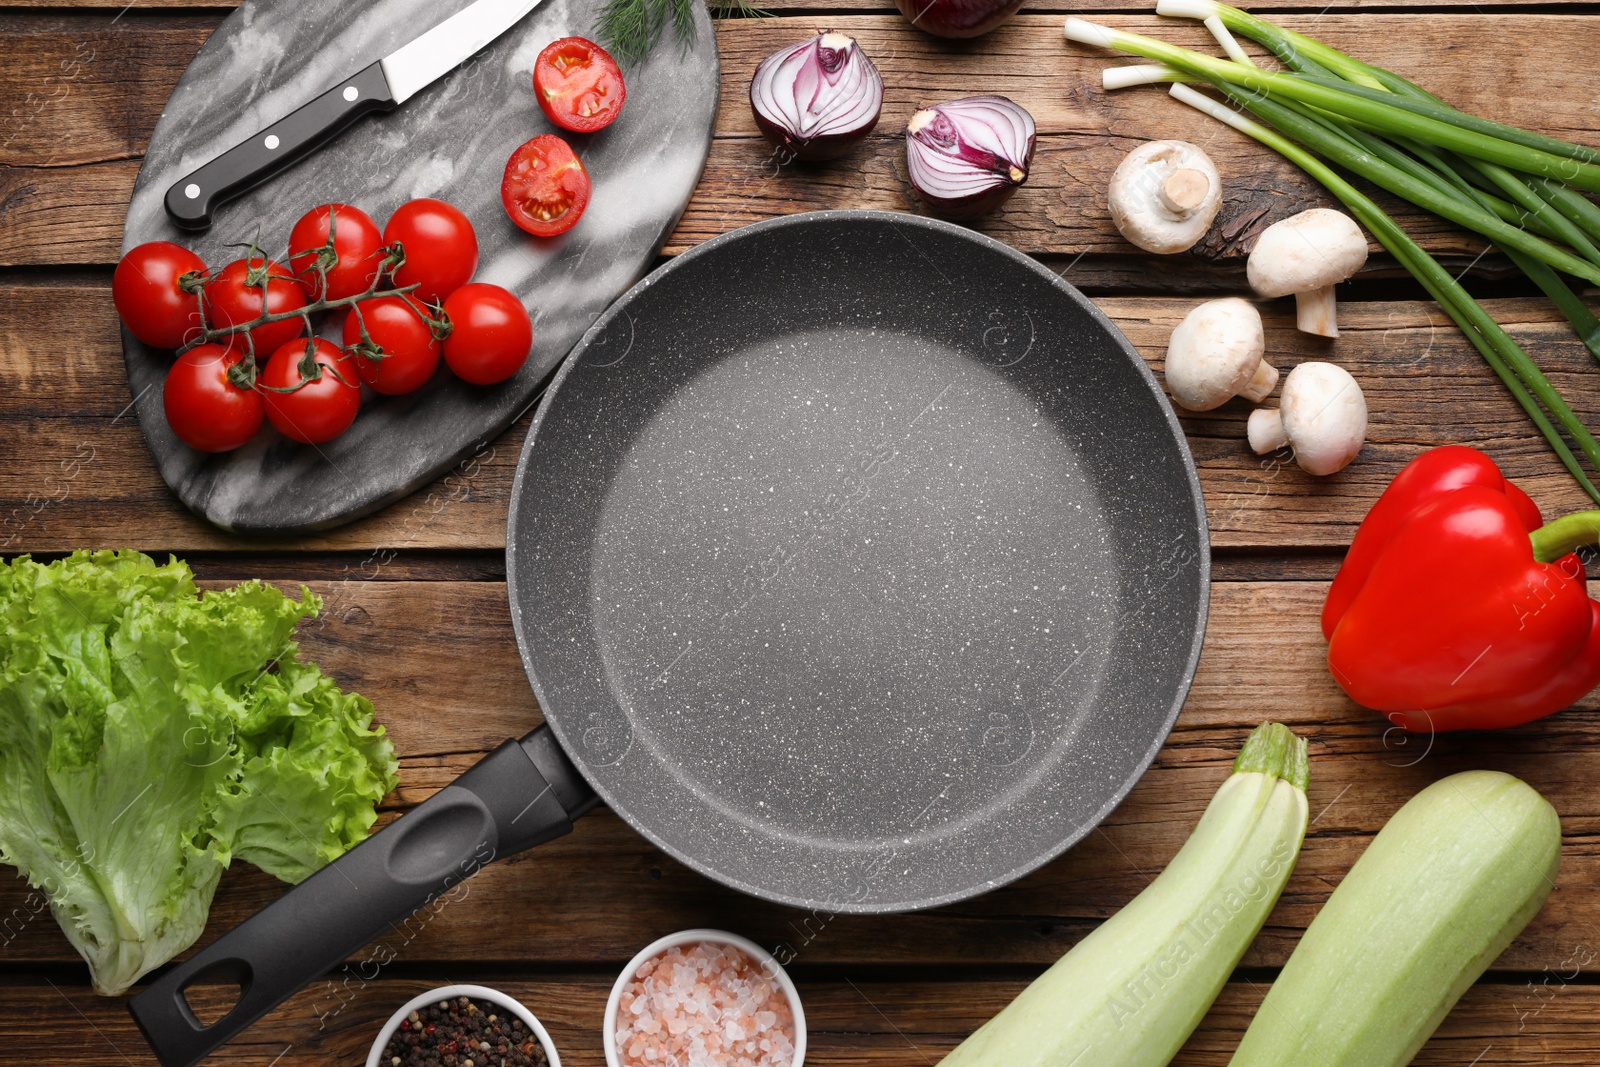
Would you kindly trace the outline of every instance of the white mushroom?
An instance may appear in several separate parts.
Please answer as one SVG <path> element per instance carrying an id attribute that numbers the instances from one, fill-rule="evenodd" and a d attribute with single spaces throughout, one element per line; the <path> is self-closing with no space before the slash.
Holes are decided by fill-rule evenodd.
<path id="1" fill-rule="evenodd" d="M 1354 275 L 1365 263 L 1368 250 L 1366 239 L 1356 223 L 1341 212 L 1317 207 L 1275 223 L 1264 231 L 1248 258 L 1247 273 L 1250 284 L 1261 297 L 1272 298 L 1293 294 L 1297 299 L 1297 326 L 1302 331 L 1329 338 L 1338 336 L 1334 286 Z"/>
<path id="2" fill-rule="evenodd" d="M 1164 140 L 1143 143 L 1127 155 L 1113 173 L 1108 190 L 1108 204 L 1113 222 L 1125 238 L 1143 250 L 1163 254 L 1182 252 L 1196 244 L 1210 227 L 1221 204 L 1221 179 L 1212 160 L 1199 148 L 1184 141 Z"/>
<path id="3" fill-rule="evenodd" d="M 1247 432 L 1251 449 L 1261 455 L 1289 445 L 1298 464 L 1312 475 L 1330 475 L 1347 466 L 1363 446 L 1367 425 L 1367 409 L 1363 393 L 1353 377 L 1340 367 L 1326 362 L 1305 362 L 1294 367 L 1285 378 L 1279 410 L 1257 409 L 1248 417 Z"/>
<path id="4" fill-rule="evenodd" d="M 1259 313 L 1251 303 L 1237 297 L 1208 301 L 1193 308 L 1171 334 L 1165 365 L 1166 383 L 1174 399 L 1183 407 L 1197 412 L 1216 408 L 1237 394 L 1257 403 L 1266 398 L 1278 382 L 1278 371 L 1264 361 L 1264 331 Z"/>

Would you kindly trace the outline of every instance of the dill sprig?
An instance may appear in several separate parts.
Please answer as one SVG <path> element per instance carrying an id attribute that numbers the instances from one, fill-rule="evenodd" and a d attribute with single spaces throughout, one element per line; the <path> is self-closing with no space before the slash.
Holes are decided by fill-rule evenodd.
<path id="1" fill-rule="evenodd" d="M 708 5 L 714 17 L 724 18 L 739 17 L 772 17 L 772 12 L 748 0 L 709 0 Z"/>
<path id="2" fill-rule="evenodd" d="M 595 34 L 600 44 L 623 65 L 632 66 L 642 62 L 659 43 L 669 22 L 684 49 L 696 39 L 695 11 L 694 5 L 702 0 L 609 0 L 596 19 Z M 765 17 L 771 13 L 750 0 L 704 0 L 714 17 Z"/>

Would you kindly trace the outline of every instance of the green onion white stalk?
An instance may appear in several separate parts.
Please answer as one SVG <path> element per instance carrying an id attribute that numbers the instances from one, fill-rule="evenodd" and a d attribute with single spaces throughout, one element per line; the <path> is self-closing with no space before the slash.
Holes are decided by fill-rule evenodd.
<path id="1" fill-rule="evenodd" d="M 1551 178 L 1591 191 L 1600 191 L 1600 166 L 1579 160 L 1583 147 L 1555 141 L 1567 154 L 1508 140 L 1494 132 L 1499 125 L 1478 120 L 1442 105 L 1434 105 L 1353 84 L 1338 89 L 1310 76 L 1265 71 L 1252 65 L 1223 60 L 1161 41 L 1069 16 L 1065 25 L 1068 39 L 1143 56 L 1214 83 L 1224 83 L 1318 107 L 1381 132 L 1415 137 L 1469 156 Z M 1388 95 L 1389 101 L 1373 98 Z"/>
<path id="2" fill-rule="evenodd" d="M 1537 209 L 1544 204 L 1552 205 L 1591 238 L 1600 238 L 1600 207 L 1560 183 L 1543 178 L 1530 178 L 1517 205 L 1494 194 L 1501 190 L 1486 176 L 1484 164 L 1455 157 L 1448 160 L 1433 148 L 1409 138 L 1395 138 L 1394 144 L 1346 124 L 1342 131 L 1364 149 L 1445 192 L 1466 198 L 1515 226 L 1558 241 L 1563 235 L 1542 221 L 1549 213 Z M 1311 39 L 1212 0 L 1160 0 L 1156 10 L 1163 15 L 1202 19 L 1209 28 L 1216 23 L 1231 24 L 1298 73 L 1325 76 L 1387 90 L 1404 97 L 1444 104 L 1436 97 L 1394 73 L 1362 63 Z M 1556 304 L 1595 359 L 1600 363 L 1600 321 L 1555 271 L 1515 249 L 1507 248 L 1508 257 Z M 1600 156 L 1593 150 L 1507 127 L 1499 127 L 1550 145 Z M 1515 175 L 1500 169 L 1501 182 L 1519 182 Z"/>

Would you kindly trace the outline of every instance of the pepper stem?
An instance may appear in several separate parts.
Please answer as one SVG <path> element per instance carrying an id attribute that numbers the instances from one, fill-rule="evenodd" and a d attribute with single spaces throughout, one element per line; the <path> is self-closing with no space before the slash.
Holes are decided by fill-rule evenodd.
<path id="1" fill-rule="evenodd" d="M 1543 563 L 1551 563 L 1584 546 L 1600 543 L 1600 510 L 1587 510 L 1567 515 L 1548 523 L 1529 534 L 1535 559 Z"/>

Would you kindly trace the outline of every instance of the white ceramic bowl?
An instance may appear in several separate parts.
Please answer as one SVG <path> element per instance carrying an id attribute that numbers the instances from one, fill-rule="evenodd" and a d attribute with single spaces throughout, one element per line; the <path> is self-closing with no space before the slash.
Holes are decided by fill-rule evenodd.
<path id="1" fill-rule="evenodd" d="M 724 931 L 712 929 L 690 929 L 666 936 L 648 945 L 629 961 L 614 984 L 606 1006 L 603 1024 L 603 1044 L 608 1067 L 623 1067 L 615 1039 L 617 1015 L 623 989 L 643 963 L 673 947 L 695 942 L 708 941 L 737 947 L 753 957 L 778 983 L 783 990 L 790 1006 L 794 1024 L 794 1055 L 791 1067 L 802 1067 L 806 1051 L 807 1033 L 805 1018 L 798 991 L 789 975 L 771 954 L 749 939 Z"/>
<path id="2" fill-rule="evenodd" d="M 365 1067 L 380 1067 L 386 1046 L 403 1021 L 411 1012 L 441 1001 L 463 996 L 502 1007 L 519 1018 L 539 1040 L 551 1067 L 560 1067 L 560 1058 L 548 1033 L 538 1019 L 519 1001 L 499 991 L 478 985 L 461 984 L 439 987 L 414 997 L 395 1012 L 380 1032 L 369 1053 Z"/>

